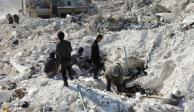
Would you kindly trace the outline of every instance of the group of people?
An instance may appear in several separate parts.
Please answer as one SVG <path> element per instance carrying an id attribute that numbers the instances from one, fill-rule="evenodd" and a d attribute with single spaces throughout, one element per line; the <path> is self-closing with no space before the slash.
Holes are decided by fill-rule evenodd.
<path id="1" fill-rule="evenodd" d="M 72 57 L 71 53 L 73 50 L 70 41 L 64 40 L 65 35 L 61 30 L 57 35 L 59 40 L 58 44 L 56 46 L 56 51 L 50 53 L 50 55 L 46 62 L 45 66 L 44 71 L 47 75 L 47 76 L 52 77 L 57 73 L 59 66 L 60 66 L 63 79 L 64 83 L 64 86 L 68 86 L 67 76 L 67 72 L 69 77 L 72 81 L 74 78 L 72 72 L 72 65 L 76 63 L 79 67 L 84 66 L 84 63 L 78 62 L 77 60 L 78 56 L 80 58 L 84 50 L 81 46 L 81 48 L 79 48 L 77 55 L 73 55 Z M 85 60 L 89 63 L 91 62 L 93 65 L 93 78 L 99 80 L 98 76 L 99 76 L 98 74 L 101 69 L 103 69 L 104 65 L 102 59 L 100 55 L 98 43 L 100 43 L 103 38 L 103 36 L 102 35 L 98 35 L 93 43 L 91 47 L 91 59 Z"/>
<path id="2" fill-rule="evenodd" d="M 86 69 L 88 74 L 92 74 L 94 79 L 96 80 L 100 80 L 99 77 L 99 73 L 102 69 L 103 70 L 106 71 L 102 74 L 106 77 L 106 84 L 107 82 L 106 89 L 108 91 L 112 91 L 111 86 L 113 84 L 117 87 L 117 92 L 121 92 L 134 93 L 138 91 L 142 93 L 145 93 L 145 89 L 141 88 L 141 86 L 137 85 L 131 85 L 130 87 L 126 88 L 126 84 L 131 81 L 139 77 L 140 76 L 144 76 L 148 73 L 144 72 L 145 68 L 141 68 L 139 67 L 131 69 L 129 67 L 128 76 L 124 75 L 124 70 L 122 66 L 122 63 L 116 62 L 114 62 L 108 65 L 109 66 L 105 69 L 103 56 L 100 55 L 99 45 L 98 44 L 102 41 L 103 37 L 102 35 L 98 35 L 94 41 L 91 46 L 91 54 L 90 58 L 83 57 L 82 54 L 84 52 L 84 48 L 80 47 L 76 53 L 72 55 L 72 51 L 73 51 L 71 44 L 71 42 L 64 40 L 65 34 L 61 31 L 57 34 L 59 41 L 56 46 L 56 50 L 55 51 L 50 53 L 50 58 L 49 56 L 46 62 L 44 72 L 51 78 L 55 76 L 58 71 L 59 67 L 60 66 L 63 79 L 64 83 L 64 86 L 68 86 L 67 76 L 68 77 L 72 80 L 74 79 L 74 71 L 76 67 L 81 69 Z M 80 76 L 80 75 L 81 74 L 77 75 Z"/>

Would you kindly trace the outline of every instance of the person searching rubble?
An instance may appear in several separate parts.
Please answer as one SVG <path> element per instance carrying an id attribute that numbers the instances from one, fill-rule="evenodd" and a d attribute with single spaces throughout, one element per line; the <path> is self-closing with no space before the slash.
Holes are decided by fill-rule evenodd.
<path id="1" fill-rule="evenodd" d="M 112 84 L 116 86 L 116 92 L 120 94 L 121 93 L 125 93 L 126 95 L 131 97 L 133 95 L 137 92 L 140 92 L 142 94 L 153 94 L 149 92 L 149 89 L 145 89 L 140 86 L 137 84 L 133 83 L 133 80 L 131 80 L 131 76 L 128 76 L 124 74 L 124 69 L 121 63 L 122 62 L 117 61 L 116 62 L 110 63 L 108 64 L 106 68 L 107 68 L 104 74 L 106 78 L 106 83 L 107 83 L 106 87 L 106 91 L 107 91 L 111 92 L 113 89 L 111 87 Z M 137 75 L 141 74 L 140 72 L 139 74 L 135 74 Z"/>
<path id="2" fill-rule="evenodd" d="M 72 65 L 72 74 L 78 76 L 79 77 L 80 75 L 84 75 L 83 74 L 82 70 L 81 70 L 84 64 L 84 59 L 82 55 L 83 51 L 84 51 L 83 47 L 80 47 L 77 51 L 77 52 L 72 55 L 72 63 L 71 61 Z"/>
<path id="3" fill-rule="evenodd" d="M 94 68 L 94 73 L 93 78 L 99 80 L 98 76 L 99 78 L 99 75 L 98 74 L 100 70 L 102 70 L 104 67 L 104 61 L 100 55 L 100 53 L 98 43 L 100 43 L 102 41 L 103 37 L 102 35 L 98 35 L 96 38 L 96 39 L 93 43 L 91 49 L 91 59 L 94 66 L 93 70 Z"/>
<path id="4" fill-rule="evenodd" d="M 64 84 L 64 86 L 68 86 L 67 75 L 66 77 L 66 72 L 68 72 L 69 77 L 72 81 L 73 80 L 72 71 L 71 61 L 72 59 L 71 55 L 72 49 L 71 42 L 70 42 L 66 40 L 64 40 L 64 36 L 65 36 L 63 32 L 61 30 L 59 33 L 58 31 L 57 37 L 58 35 L 59 42 L 56 46 L 56 53 L 59 61 L 58 62 L 61 66 L 61 70 L 63 78 Z"/>
<path id="5" fill-rule="evenodd" d="M 80 67 L 81 67 L 83 63 L 82 59 L 83 60 L 82 54 L 84 50 L 83 47 L 80 47 L 75 54 L 72 55 L 72 65 L 76 64 Z"/>
<path id="6" fill-rule="evenodd" d="M 48 78 L 52 78 L 57 74 L 59 67 L 58 60 L 55 52 L 54 51 L 50 53 L 48 58 L 46 60 L 45 64 L 44 71 L 46 74 Z"/>
<path id="7" fill-rule="evenodd" d="M 84 76 L 88 75 L 88 72 L 87 72 L 91 67 L 91 61 L 88 59 L 89 58 L 82 55 L 84 51 L 84 48 L 82 47 L 80 47 L 75 54 L 72 55 L 72 68 L 73 74 L 74 74 L 79 77 L 79 76 L 83 76 L 84 74 Z"/>

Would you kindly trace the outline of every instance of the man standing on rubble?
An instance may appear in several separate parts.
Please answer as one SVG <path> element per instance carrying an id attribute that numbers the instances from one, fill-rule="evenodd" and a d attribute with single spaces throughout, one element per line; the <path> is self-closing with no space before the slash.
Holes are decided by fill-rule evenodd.
<path id="1" fill-rule="evenodd" d="M 91 59 L 94 65 L 94 74 L 93 78 L 96 79 L 98 79 L 98 74 L 99 70 L 103 68 L 104 64 L 101 57 L 100 56 L 99 48 L 98 43 L 100 43 L 102 41 L 103 37 L 102 35 L 98 35 L 96 38 L 96 39 L 93 43 L 91 49 Z"/>
<path id="2" fill-rule="evenodd" d="M 57 44 L 56 49 L 56 53 L 59 59 L 59 63 L 61 64 L 61 70 L 64 82 L 64 85 L 67 86 L 68 86 L 67 78 L 66 73 L 67 71 L 69 76 L 69 77 L 72 81 L 73 79 L 73 77 L 71 71 L 71 54 L 72 50 L 71 43 L 69 41 L 65 40 L 64 39 L 64 34 L 61 30 L 58 34 L 58 37 L 60 42 Z"/>

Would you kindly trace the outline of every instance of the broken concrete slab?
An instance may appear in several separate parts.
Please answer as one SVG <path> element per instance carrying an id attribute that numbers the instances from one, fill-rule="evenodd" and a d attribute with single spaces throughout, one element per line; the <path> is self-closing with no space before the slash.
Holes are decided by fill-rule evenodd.
<path id="1" fill-rule="evenodd" d="M 138 57 L 128 57 L 128 68 L 134 68 L 145 69 L 145 61 L 137 58 Z"/>
<path id="2" fill-rule="evenodd" d="M 194 3 L 190 3 L 192 4 L 187 4 L 189 5 L 185 8 L 185 12 L 190 13 L 194 12 Z"/>
<path id="3" fill-rule="evenodd" d="M 21 99 L 25 96 L 26 92 L 25 93 L 25 88 L 19 88 L 21 89 L 16 89 L 15 92 L 15 97 Z"/>
<path id="4" fill-rule="evenodd" d="M 160 17 L 160 21 L 162 22 L 169 23 L 173 22 L 175 18 L 175 14 L 171 13 L 155 13 L 157 14 L 155 15 Z"/>
<path id="5" fill-rule="evenodd" d="M 8 80 L 6 84 L 6 89 L 11 90 L 16 88 L 17 86 L 16 82 L 14 81 L 12 81 Z"/>
<path id="6" fill-rule="evenodd" d="M 19 56 L 20 57 L 20 59 L 23 54 L 24 53 L 20 52 L 18 53 L 14 56 L 14 57 L 10 59 L 10 63 L 18 72 L 22 74 L 26 73 L 29 68 L 30 67 L 25 66 L 20 64 L 18 60 L 19 60 Z"/>
<path id="7" fill-rule="evenodd" d="M 146 7 L 136 10 L 133 11 L 134 14 L 139 15 L 153 14 L 154 15 L 157 13 L 171 13 L 171 11 L 163 6 L 158 4 L 153 4 L 148 7 Z"/>
<path id="8" fill-rule="evenodd" d="M 0 104 L 2 104 L 2 103 L 11 101 L 11 95 L 9 91 L 0 91 Z"/>
<path id="9" fill-rule="evenodd" d="M 158 4 L 153 4 L 144 11 L 147 13 L 149 12 L 153 14 L 160 13 L 171 13 L 171 11 L 163 6 L 162 6 Z"/>
<path id="10" fill-rule="evenodd" d="M 191 24 L 191 27 L 194 23 L 194 15 L 190 15 L 190 16 L 185 17 L 183 21 L 184 27 L 190 26 Z"/>
<path id="11" fill-rule="evenodd" d="M 19 82 L 32 78 L 32 74 L 30 73 L 26 73 L 28 74 L 23 74 L 19 75 L 14 78 L 17 82 Z"/>

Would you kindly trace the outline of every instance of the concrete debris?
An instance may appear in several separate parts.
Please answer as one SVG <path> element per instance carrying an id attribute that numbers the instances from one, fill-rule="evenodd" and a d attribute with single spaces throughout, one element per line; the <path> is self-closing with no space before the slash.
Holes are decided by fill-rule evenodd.
<path id="1" fill-rule="evenodd" d="M 134 68 L 145 69 L 146 67 L 145 61 L 137 58 L 135 57 L 128 57 L 128 68 Z"/>
<path id="2" fill-rule="evenodd" d="M 155 15 L 160 17 L 160 21 L 165 23 L 169 23 L 173 22 L 175 18 L 175 14 L 171 13 L 155 13 L 157 14 Z"/>
<path id="3" fill-rule="evenodd" d="M 19 44 L 19 40 L 15 39 L 14 41 L 13 39 L 12 45 L 15 46 Z"/>
<path id="4" fill-rule="evenodd" d="M 43 83 L 42 81 L 40 85 L 43 87 L 47 85 L 49 83 L 47 81 L 43 81 Z"/>
<path id="5" fill-rule="evenodd" d="M 19 82 L 30 79 L 31 77 L 32 79 L 32 75 L 28 73 L 26 74 L 22 74 L 15 77 L 14 80 L 17 80 L 15 81 Z"/>
<path id="6" fill-rule="evenodd" d="M 146 103 L 148 104 L 144 103 L 145 104 L 139 107 L 135 107 L 135 109 L 133 110 L 137 111 L 148 112 L 146 111 L 153 112 L 160 112 L 157 110 L 168 112 L 174 112 L 172 111 L 177 112 L 184 112 L 182 110 L 176 107 L 171 106 L 166 104 L 160 105 L 162 104 L 158 105 L 160 104 L 154 104 L 154 107 L 153 104 Z"/>
<path id="7" fill-rule="evenodd" d="M 10 102 L 11 100 L 11 93 L 8 91 L 0 91 L 0 104 L 4 103 L 5 102 Z"/>
<path id="8" fill-rule="evenodd" d="M 6 74 L 1 74 L 0 76 L 0 80 L 4 79 L 6 76 Z"/>
<path id="9" fill-rule="evenodd" d="M 19 72 L 22 74 L 24 74 L 26 71 L 27 73 L 27 71 L 29 68 L 20 64 L 19 65 L 19 61 L 18 58 L 22 56 L 22 53 L 21 52 L 17 54 L 12 58 L 10 60 L 11 65 Z"/>
<path id="10" fill-rule="evenodd" d="M 16 82 L 14 81 L 12 81 L 8 80 L 5 86 L 6 89 L 11 90 L 16 88 L 17 86 Z"/>
<path id="11" fill-rule="evenodd" d="M 89 112 L 129 112 L 133 111 L 142 112 L 190 112 L 194 111 L 193 107 L 194 103 L 194 77 L 193 72 L 194 60 L 193 47 L 194 49 L 193 27 L 194 23 L 193 8 L 193 0 L 99 0 L 92 0 L 87 13 L 83 14 L 68 14 L 66 18 L 50 18 L 48 19 L 34 18 L 23 16 L 19 16 L 19 24 L 13 24 L 13 18 L 11 14 L 15 14 L 15 12 L 8 15 L 6 19 L 0 18 L 0 74 L 0 84 L 2 87 L 0 93 L 0 104 L 8 101 L 10 103 L 9 107 L 15 111 L 40 112 L 54 111 L 58 112 L 62 111 L 79 112 L 85 110 Z M 58 42 L 57 35 L 58 31 L 63 31 L 66 39 L 72 43 L 73 53 L 82 46 L 84 50 L 80 58 L 88 60 L 82 64 L 76 63 L 73 67 L 76 79 L 72 81 L 68 80 L 70 86 L 64 88 L 62 78 L 61 71 L 51 78 L 47 78 L 44 73 L 44 62 L 49 53 L 55 50 L 56 43 Z M 94 80 L 91 76 L 94 74 L 88 72 L 92 66 L 90 58 L 91 56 L 91 44 L 95 39 L 97 34 L 102 34 L 104 38 L 99 45 L 101 56 L 106 59 L 106 72 L 100 72 L 100 81 Z M 110 91 L 106 91 L 106 79 L 107 73 L 112 84 Z M 178 95 L 172 92 L 173 90 L 181 91 L 182 95 Z M 115 85 L 121 87 L 123 91 L 116 91 Z M 120 68 L 114 65 L 114 63 L 120 63 Z M 2 1 L 0 1 L 0 9 L 2 9 Z M 79 93 L 75 82 L 79 85 Z M 116 79 L 112 82 L 113 77 Z"/>
<path id="12" fill-rule="evenodd" d="M 17 98 L 22 99 L 25 95 L 26 94 L 25 89 L 21 88 L 22 89 L 16 89 L 15 92 L 14 96 Z"/>
<path id="13" fill-rule="evenodd" d="M 185 17 L 183 21 L 184 27 L 192 27 L 194 23 L 194 15 L 190 15 L 190 16 Z"/>
<path id="14" fill-rule="evenodd" d="M 194 3 L 190 3 L 190 5 L 189 3 L 185 9 L 185 12 L 189 13 L 193 13 L 194 11 Z"/>
<path id="15" fill-rule="evenodd" d="M 149 8 L 144 11 L 147 13 L 148 13 L 148 12 L 153 14 L 160 13 L 171 13 L 171 11 L 163 6 L 162 6 L 158 4 L 152 4 Z"/>

